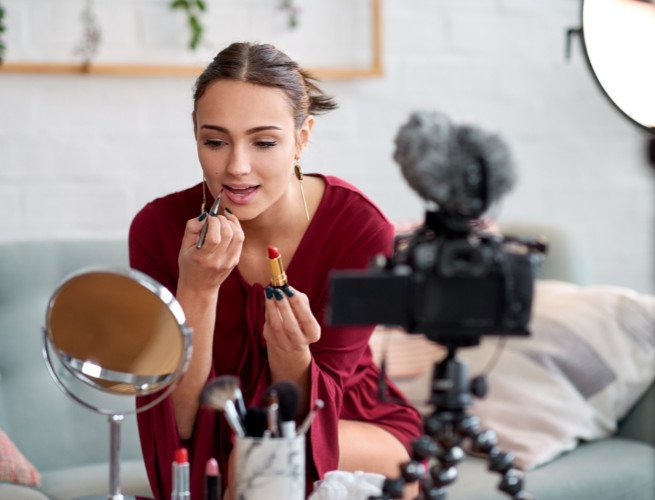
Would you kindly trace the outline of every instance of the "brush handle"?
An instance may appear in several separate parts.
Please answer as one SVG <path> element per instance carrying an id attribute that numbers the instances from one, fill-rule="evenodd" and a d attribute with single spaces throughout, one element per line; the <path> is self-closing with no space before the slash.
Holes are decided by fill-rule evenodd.
<path id="1" fill-rule="evenodd" d="M 204 244 L 208 227 L 209 219 L 207 218 L 204 223 L 199 236 L 196 246 L 197 249 L 201 249 Z M 222 190 L 216 198 L 209 212 L 209 216 L 213 216 L 215 217 L 218 213 L 222 195 Z"/>

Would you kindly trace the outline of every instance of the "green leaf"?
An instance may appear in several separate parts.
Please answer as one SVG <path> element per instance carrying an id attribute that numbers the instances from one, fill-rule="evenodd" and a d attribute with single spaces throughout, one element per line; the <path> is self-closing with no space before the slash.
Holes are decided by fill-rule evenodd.
<path id="1" fill-rule="evenodd" d="M 201 32 L 194 31 L 191 38 L 189 45 L 190 49 L 195 50 L 198 46 L 200 42 L 202 34 Z"/>
<path id="2" fill-rule="evenodd" d="M 173 0 L 170 5 L 171 8 L 176 9 L 188 9 L 189 5 L 187 0 Z"/>
<path id="3" fill-rule="evenodd" d="M 207 8 L 206 3 L 204 0 L 196 0 L 196 2 L 197 6 L 200 11 L 205 12 Z"/>
<path id="4" fill-rule="evenodd" d="M 194 33 L 194 34 L 198 32 L 202 32 L 203 28 L 197 17 L 193 15 L 192 15 L 190 16 L 189 17 L 189 23 L 191 28 Z"/>

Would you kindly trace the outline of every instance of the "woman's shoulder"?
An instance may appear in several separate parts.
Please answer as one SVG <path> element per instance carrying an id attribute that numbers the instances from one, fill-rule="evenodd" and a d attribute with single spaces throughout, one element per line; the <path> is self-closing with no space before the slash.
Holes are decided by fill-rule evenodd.
<path id="1" fill-rule="evenodd" d="M 326 186 L 324 200 L 332 213 L 339 212 L 349 213 L 351 217 L 355 217 L 362 221 L 362 219 L 380 224 L 391 224 L 387 217 L 379 207 L 362 190 L 345 180 L 335 176 L 322 176 Z"/>

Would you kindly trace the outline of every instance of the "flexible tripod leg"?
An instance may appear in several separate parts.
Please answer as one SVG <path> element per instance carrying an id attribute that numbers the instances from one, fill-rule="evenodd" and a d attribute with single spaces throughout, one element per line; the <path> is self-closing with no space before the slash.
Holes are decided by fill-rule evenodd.
<path id="1" fill-rule="evenodd" d="M 472 451 L 484 455 L 488 463 L 488 469 L 503 476 L 497 488 L 515 500 L 528 500 L 534 497 L 523 490 L 524 482 L 524 474 L 514 467 L 512 454 L 498 449 L 496 433 L 492 429 L 481 430 L 479 418 L 468 414 L 466 410 L 472 403 L 471 393 L 481 398 L 486 391 L 486 381 L 482 378 L 478 378 L 471 383 L 468 378 L 468 371 L 465 365 L 456 359 L 454 347 L 445 359 L 435 364 L 430 402 L 435 408 L 434 412 L 423 421 L 425 434 L 413 443 L 413 459 L 400 467 L 401 477 L 396 479 L 388 479 L 384 482 L 382 494 L 368 500 L 387 500 L 402 497 L 404 484 L 419 480 L 423 492 L 416 500 L 446 500 L 448 486 L 455 482 L 458 476 L 456 465 L 466 457 L 461 445 L 465 441 L 470 439 Z M 434 463 L 427 471 L 424 464 L 429 461 Z"/>
<path id="2" fill-rule="evenodd" d="M 473 452 L 482 454 L 486 458 L 488 465 L 488 470 L 497 473 L 501 475 L 501 480 L 498 485 L 498 489 L 512 498 L 516 500 L 524 500 L 533 499 L 532 495 L 528 493 L 523 489 L 525 481 L 523 472 L 514 467 L 513 456 L 510 452 L 502 451 L 497 445 L 497 439 L 495 431 L 491 429 L 480 430 L 479 425 L 479 418 L 470 415 L 469 421 L 464 424 L 461 430 L 471 441 L 471 448 Z"/>

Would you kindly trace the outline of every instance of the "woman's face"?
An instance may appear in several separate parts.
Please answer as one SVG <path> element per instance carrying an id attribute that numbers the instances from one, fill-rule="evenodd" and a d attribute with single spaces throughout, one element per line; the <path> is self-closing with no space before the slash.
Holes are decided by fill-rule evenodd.
<path id="1" fill-rule="evenodd" d="M 285 201 L 292 199 L 291 184 L 294 159 L 299 158 L 302 148 L 308 139 L 313 121 L 309 117 L 298 132 L 295 128 L 291 106 L 283 92 L 277 89 L 233 80 L 221 80 L 211 84 L 196 104 L 195 127 L 198 155 L 210 191 L 214 196 L 223 189 L 222 205 L 230 208 L 241 221 L 252 220 L 272 207 L 283 208 Z"/>

